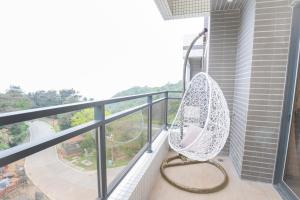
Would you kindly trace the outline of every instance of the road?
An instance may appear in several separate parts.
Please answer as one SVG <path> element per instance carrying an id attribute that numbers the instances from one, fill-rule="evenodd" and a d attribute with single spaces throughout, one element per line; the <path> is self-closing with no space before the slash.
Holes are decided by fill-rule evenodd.
<path id="1" fill-rule="evenodd" d="M 94 200 L 97 196 L 97 176 L 95 171 L 91 172 L 86 172 L 80 171 L 71 167 L 59 160 L 55 147 L 52 147 L 30 156 L 26 158 L 25 165 L 25 169 L 28 176 L 35 185 L 52 200 L 87 200 L 92 199 Z M 44 122 L 40 121 L 29 122 L 29 129 L 30 133 L 31 141 L 44 137 L 51 134 L 55 134 L 50 125 Z M 107 174 L 108 182 L 119 173 L 122 168 L 117 168 L 113 169 L 108 169 Z"/>

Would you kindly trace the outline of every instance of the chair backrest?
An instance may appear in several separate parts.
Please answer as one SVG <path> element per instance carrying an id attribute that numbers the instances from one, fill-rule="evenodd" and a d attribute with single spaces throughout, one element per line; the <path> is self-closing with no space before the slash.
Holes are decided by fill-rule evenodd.
<path id="1" fill-rule="evenodd" d="M 205 161 L 213 158 L 221 151 L 225 144 L 229 134 L 230 122 L 230 115 L 225 97 L 218 84 L 206 73 L 201 72 L 196 75 L 193 78 L 190 82 L 185 92 L 181 103 L 175 118 L 169 131 L 169 143 L 172 149 L 181 154 L 193 160 Z"/>

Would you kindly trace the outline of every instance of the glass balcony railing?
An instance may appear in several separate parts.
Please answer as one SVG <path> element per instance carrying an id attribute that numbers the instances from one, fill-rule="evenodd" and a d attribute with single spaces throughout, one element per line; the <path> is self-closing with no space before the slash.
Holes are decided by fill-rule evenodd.
<path id="1" fill-rule="evenodd" d="M 40 200 L 57 199 L 104 199 L 108 197 L 144 152 L 151 152 L 151 144 L 161 131 L 166 128 L 176 113 L 180 100 L 179 92 L 164 91 L 160 92 L 123 97 L 100 101 L 84 102 L 72 104 L 27 110 L 0 114 L 0 134 L 10 129 L 20 133 L 12 140 L 7 136 L 8 142 L 15 142 L 26 134 L 30 136 L 12 147 L 6 146 L 1 147 L 0 156 L 0 199 L 36 199 Z M 120 107 L 114 112 L 109 113 L 105 110 L 112 104 L 120 103 Z M 72 113 L 73 118 L 72 123 L 65 117 Z M 138 100 L 137 106 L 131 103 L 127 104 L 124 102 Z M 74 115 L 74 111 L 79 113 Z"/>

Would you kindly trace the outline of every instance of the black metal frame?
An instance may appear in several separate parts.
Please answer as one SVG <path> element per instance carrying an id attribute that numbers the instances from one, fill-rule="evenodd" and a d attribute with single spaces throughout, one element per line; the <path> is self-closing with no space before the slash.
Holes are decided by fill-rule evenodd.
<path id="1" fill-rule="evenodd" d="M 289 139 L 293 108 L 296 86 L 298 70 L 298 62 L 300 50 L 300 27 L 299 23 L 300 15 L 300 3 L 297 3 L 293 9 L 293 14 L 291 35 L 290 44 L 287 76 L 285 90 L 285 96 L 283 109 L 281 121 L 280 133 L 279 144 L 277 154 L 276 165 L 274 175 L 274 182 L 275 187 L 283 198 L 289 200 L 300 200 L 297 196 L 289 187 L 283 180 L 288 145 Z"/>
<path id="2" fill-rule="evenodd" d="M 205 34 L 209 31 L 208 30 L 207 28 L 204 28 L 203 31 L 198 34 L 193 40 L 189 46 L 189 48 L 187 50 L 184 61 L 183 70 L 183 79 L 182 77 L 183 85 L 183 92 L 185 92 L 186 86 L 186 74 L 188 59 L 191 51 L 194 45 L 200 37 L 204 36 L 205 38 Z"/>
<path id="3" fill-rule="evenodd" d="M 26 110 L 0 114 L 0 126 L 37 119 L 40 118 L 79 110 L 89 108 L 94 108 L 94 120 L 84 124 L 62 131 L 52 136 L 20 145 L 0 152 L 0 167 L 31 155 L 58 144 L 79 135 L 95 129 L 96 131 L 97 166 L 98 195 L 98 199 L 106 199 L 112 192 L 126 175 L 144 152 L 152 153 L 152 105 L 165 100 L 166 105 L 165 114 L 165 120 L 163 129 L 167 129 L 168 103 L 168 99 L 181 99 L 179 98 L 169 98 L 169 93 L 181 93 L 181 91 L 163 91 L 161 92 L 149 93 L 145 94 L 108 99 L 109 100 L 83 102 L 50 107 Z M 115 178 L 109 186 L 107 185 L 106 166 L 106 156 L 105 125 L 113 121 L 121 118 L 146 108 L 148 108 L 148 139 L 147 143 L 135 156 L 128 164 L 126 168 Z M 105 106 L 109 104 L 121 102 L 140 98 L 147 98 L 147 103 L 111 115 L 105 118 Z M 164 94 L 164 97 L 153 101 L 153 96 Z"/>

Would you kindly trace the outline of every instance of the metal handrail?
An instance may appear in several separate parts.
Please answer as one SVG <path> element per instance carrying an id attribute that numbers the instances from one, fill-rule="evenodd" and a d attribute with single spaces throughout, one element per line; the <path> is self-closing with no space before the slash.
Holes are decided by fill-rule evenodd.
<path id="1" fill-rule="evenodd" d="M 185 84 L 186 78 L 186 71 L 188 59 L 191 51 L 194 45 L 198 39 L 204 35 L 205 35 L 205 33 L 209 30 L 206 28 L 204 28 L 204 30 L 196 36 L 192 42 L 191 43 L 186 53 L 183 67 L 183 92 L 185 91 L 186 87 L 186 82 Z"/>
<path id="2" fill-rule="evenodd" d="M 77 103 L 67 104 L 57 106 L 53 106 L 41 108 L 24 110 L 20 111 L 10 112 L 4 113 L 0 113 L 0 126 L 6 125 L 19 122 L 31 120 L 49 116 L 54 115 L 70 112 L 83 109 L 88 108 L 115 103 L 146 97 L 151 95 L 152 96 L 162 94 L 169 91 L 162 91 L 160 92 L 156 92 L 137 95 L 127 96 L 115 98 L 107 99 L 108 100 L 93 101 L 81 102 Z"/>
<path id="3" fill-rule="evenodd" d="M 4 113 L 0 113 L 0 126 L 7 125 L 14 123 L 21 122 L 74 111 L 89 108 L 94 108 L 95 112 L 94 120 L 84 124 L 61 131 L 56 134 L 27 143 L 16 146 L 0 152 L 0 167 L 8 164 L 36 153 L 65 141 L 69 139 L 92 130 L 96 130 L 97 166 L 98 180 L 98 199 L 106 199 L 107 197 L 126 175 L 135 163 L 145 151 L 152 153 L 151 143 L 152 145 L 152 105 L 156 104 L 162 101 L 166 102 L 165 116 L 164 129 L 168 126 L 167 120 L 168 112 L 168 99 L 181 99 L 179 98 L 169 98 L 168 93 L 181 93 L 181 91 L 162 91 L 158 92 L 144 94 L 121 97 L 99 101 L 93 101 L 76 103 L 49 107 Z M 136 112 L 146 108 L 148 108 L 148 139 L 147 143 L 136 155 L 127 166 L 111 184 L 108 189 L 106 177 L 106 165 L 105 130 L 105 125 L 111 122 Z M 136 99 L 143 98 L 147 97 L 147 103 L 131 108 L 125 110 L 111 115 L 106 118 L 105 113 L 105 105 Z M 164 94 L 164 97 L 152 101 L 152 96 Z"/>

